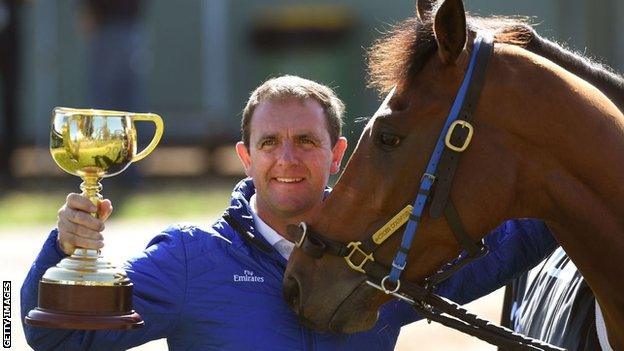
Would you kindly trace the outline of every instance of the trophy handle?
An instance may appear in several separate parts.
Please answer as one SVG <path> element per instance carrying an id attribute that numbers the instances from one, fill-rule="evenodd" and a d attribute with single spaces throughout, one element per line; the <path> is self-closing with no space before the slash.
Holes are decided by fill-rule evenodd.
<path id="1" fill-rule="evenodd" d="M 159 115 L 151 113 L 146 114 L 134 114 L 130 116 L 133 123 L 136 121 L 149 121 L 154 123 L 156 128 L 155 133 L 153 138 L 147 147 L 133 157 L 132 162 L 138 161 L 144 158 L 152 152 L 158 144 L 162 136 L 164 127 L 162 119 Z"/>

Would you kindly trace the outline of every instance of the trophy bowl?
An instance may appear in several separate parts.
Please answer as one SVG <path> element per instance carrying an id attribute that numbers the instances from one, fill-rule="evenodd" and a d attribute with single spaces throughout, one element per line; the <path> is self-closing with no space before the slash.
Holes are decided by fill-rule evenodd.
<path id="1" fill-rule="evenodd" d="M 154 150 L 161 138 L 163 131 L 163 123 L 161 117 L 156 114 L 58 107 L 53 110 L 50 143 L 51 155 L 58 166 L 66 172 L 79 177 L 83 180 L 80 186 L 83 195 L 97 206 L 102 199 L 100 179 L 121 173 L 132 163 L 144 158 Z M 99 250 L 76 248 L 73 254 L 47 270 L 39 283 L 38 306 L 29 312 L 25 319 L 26 323 L 33 326 L 53 328 L 93 330 L 102 329 L 132 329 L 141 327 L 143 323 L 141 316 L 132 309 L 132 283 L 123 270 L 115 267 L 102 257 Z M 156 125 L 155 135 L 145 149 L 137 153 L 136 121 L 151 121 Z"/>

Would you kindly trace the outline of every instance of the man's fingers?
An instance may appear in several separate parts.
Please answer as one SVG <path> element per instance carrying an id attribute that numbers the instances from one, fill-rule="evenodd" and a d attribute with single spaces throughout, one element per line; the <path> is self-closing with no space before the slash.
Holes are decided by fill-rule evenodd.
<path id="1" fill-rule="evenodd" d="M 80 237 L 86 239 L 98 241 L 103 241 L 103 236 L 99 231 L 91 229 L 79 224 L 73 222 L 65 218 L 60 218 L 58 225 L 59 233 L 60 231 L 61 240 L 69 239 L 73 236 Z"/>
<path id="2" fill-rule="evenodd" d="M 91 214 L 81 211 L 65 207 L 59 214 L 59 219 L 67 220 L 80 226 L 99 232 L 104 230 L 104 222 L 101 220 L 92 216 Z"/>
<path id="3" fill-rule="evenodd" d="M 70 221 L 70 220 L 63 216 L 59 216 L 58 227 L 59 232 L 58 237 L 59 244 L 62 250 L 68 255 L 72 254 L 75 248 L 78 247 L 88 249 L 100 249 L 104 246 L 102 234 L 96 231 Z"/>
<path id="4" fill-rule="evenodd" d="M 81 210 L 85 212 L 92 213 L 97 211 L 97 207 L 88 199 L 81 195 L 76 193 L 70 193 L 67 197 L 66 202 L 68 207 L 73 208 L 71 209 Z"/>
<path id="5" fill-rule="evenodd" d="M 102 200 L 97 207 L 88 199 L 80 194 L 73 193 L 66 196 L 67 200 L 64 206 L 59 210 L 58 223 L 59 237 L 58 235 L 59 244 L 65 253 L 70 254 L 75 247 L 87 249 L 101 249 L 104 245 L 104 238 L 101 233 L 104 229 L 104 222 L 110 215 L 113 208 L 109 200 Z M 97 211 L 99 218 L 92 216 Z"/>
<path id="6" fill-rule="evenodd" d="M 61 237 L 57 238 L 59 245 L 61 249 L 65 254 L 70 255 L 75 251 L 75 247 L 67 242 L 60 239 L 60 238 Z"/>
<path id="7" fill-rule="evenodd" d="M 59 240 L 61 241 L 61 247 L 78 247 L 88 249 L 101 249 L 104 245 L 103 240 L 96 240 L 83 237 L 70 233 L 64 233 L 63 237 L 59 236 Z"/>
<path id="8" fill-rule="evenodd" d="M 109 200 L 105 200 L 101 201 L 100 205 L 96 206 L 89 200 L 80 194 L 72 193 L 67 196 L 66 204 L 58 211 L 58 227 L 59 233 L 58 238 L 61 249 L 67 254 L 71 254 L 75 247 L 90 249 L 100 249 L 104 246 L 102 234 L 100 232 L 104 230 L 104 221 L 109 217 L 112 210 L 112 206 Z M 90 214 L 97 212 L 100 218 L 97 218 Z"/>
<path id="9" fill-rule="evenodd" d="M 105 221 L 109 218 L 112 212 L 113 208 L 111 203 L 109 199 L 105 199 L 100 202 L 100 203 L 98 211 L 98 216 L 100 220 Z"/>
<path id="10" fill-rule="evenodd" d="M 93 213 L 97 211 L 99 219 L 105 221 L 111 215 L 112 211 L 112 205 L 110 200 L 106 199 L 102 200 L 97 207 L 89 200 L 80 194 L 72 193 L 68 195 L 66 204 L 68 208 L 89 213 Z"/>

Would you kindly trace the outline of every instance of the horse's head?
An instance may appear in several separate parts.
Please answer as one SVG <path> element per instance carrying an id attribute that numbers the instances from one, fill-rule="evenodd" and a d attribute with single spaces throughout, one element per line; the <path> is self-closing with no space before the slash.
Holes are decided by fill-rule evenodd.
<path id="1" fill-rule="evenodd" d="M 465 11 L 461 0 L 446 0 L 439 6 L 432 6 L 432 1 L 420 0 L 418 6 L 418 16 L 402 25 L 372 49 L 370 59 L 372 80 L 381 90 L 392 91 L 366 126 L 355 150 L 333 192 L 326 200 L 319 216 L 307 226 L 322 237 L 339 242 L 366 241 L 405 206 L 413 202 L 419 191 L 420 182 L 469 63 L 473 46 L 474 32 L 467 28 Z M 491 122 L 504 117 L 520 125 L 522 119 L 512 118 L 529 108 L 515 94 L 521 90 L 522 78 L 529 82 L 537 77 L 512 72 L 523 70 L 520 66 L 512 69 L 510 81 L 498 82 L 502 67 L 514 66 L 515 62 L 500 62 L 508 56 L 490 62 L 479 102 L 474 115 L 474 135 L 468 148 L 461 154 L 461 161 L 455 174 L 450 197 L 458 210 L 466 232 L 476 241 L 504 219 L 514 194 L 518 161 L 514 154 L 516 145 L 507 143 L 511 133 L 501 130 L 500 122 Z M 378 308 L 390 297 L 365 283 L 366 276 L 347 266 L 344 258 L 333 255 L 311 255 L 298 248 L 290 258 L 284 281 L 284 296 L 302 319 L 315 329 L 339 332 L 354 332 L 370 328 L 376 320 Z M 458 254 L 461 248 L 444 218 L 431 219 L 426 211 L 421 219 L 416 237 L 410 249 L 403 280 L 421 281 Z M 404 225 L 374 251 L 374 260 L 389 268 L 399 245 Z M 358 266 L 367 250 L 354 252 L 353 263 Z M 501 160 L 505 160 L 506 168 L 500 168 Z"/>

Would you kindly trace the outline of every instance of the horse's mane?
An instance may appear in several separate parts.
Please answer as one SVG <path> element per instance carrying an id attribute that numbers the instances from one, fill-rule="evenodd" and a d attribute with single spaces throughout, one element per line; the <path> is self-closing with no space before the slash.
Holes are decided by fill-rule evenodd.
<path id="1" fill-rule="evenodd" d="M 467 16 L 468 31 L 489 31 L 494 37 L 495 42 L 520 46 L 557 64 L 563 68 L 585 80 L 599 89 L 613 101 L 619 108 L 624 110 L 624 79 L 609 68 L 561 46 L 538 35 L 527 19 L 516 17 L 486 17 Z M 437 44 L 434 37 L 432 16 L 425 16 L 429 18 L 422 19 L 414 17 L 397 24 L 383 37 L 375 42 L 368 52 L 368 60 L 369 86 L 375 88 L 381 93 L 389 91 L 394 85 L 409 83 L 435 51 Z"/>

